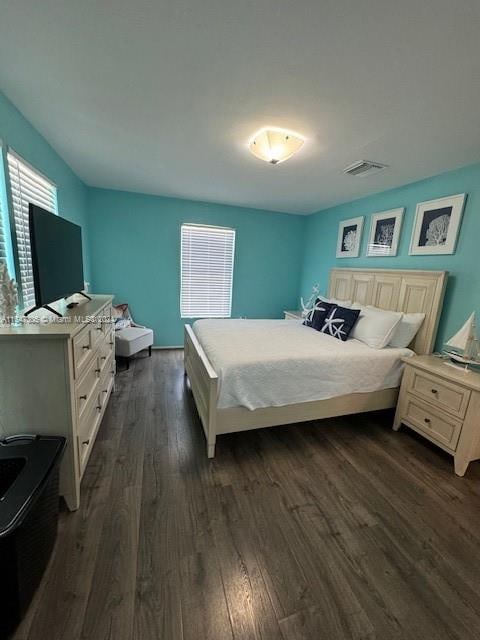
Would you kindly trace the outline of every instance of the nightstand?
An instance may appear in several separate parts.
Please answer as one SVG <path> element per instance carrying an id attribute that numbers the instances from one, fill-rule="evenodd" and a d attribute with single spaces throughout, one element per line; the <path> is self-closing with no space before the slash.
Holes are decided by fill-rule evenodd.
<path id="1" fill-rule="evenodd" d="M 284 313 L 284 319 L 293 320 L 293 319 L 297 320 L 301 320 L 302 318 L 302 311 L 294 310 L 285 310 Z"/>
<path id="2" fill-rule="evenodd" d="M 446 360 L 432 356 L 416 356 L 404 359 L 405 365 L 393 429 L 398 430 L 403 423 L 451 454 L 454 458 L 455 473 L 460 476 L 464 475 L 470 462 L 480 458 L 480 373 L 469 371 L 450 366 Z"/>

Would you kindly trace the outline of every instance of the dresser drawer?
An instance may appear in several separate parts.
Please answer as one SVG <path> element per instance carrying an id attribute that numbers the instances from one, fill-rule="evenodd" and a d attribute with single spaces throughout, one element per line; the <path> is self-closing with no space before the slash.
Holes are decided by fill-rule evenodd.
<path id="1" fill-rule="evenodd" d="M 99 405 L 103 407 L 111 389 L 113 384 L 114 374 L 114 370 L 112 367 L 112 361 L 110 360 L 100 380 L 98 389 L 98 393 Z"/>
<path id="2" fill-rule="evenodd" d="M 114 325 L 108 325 L 108 329 L 104 327 L 105 331 L 104 336 L 104 341 L 107 346 L 113 351 L 115 344 L 115 336 Z"/>
<path id="3" fill-rule="evenodd" d="M 92 347 L 90 327 L 87 324 L 73 339 L 72 343 L 73 345 L 73 355 L 74 375 L 77 380 L 86 368 L 93 352 Z"/>
<path id="4" fill-rule="evenodd" d="M 443 380 L 422 371 L 414 370 L 410 385 L 408 391 L 420 398 L 426 400 L 438 408 L 448 412 L 456 417 L 464 419 L 471 393 L 471 391 L 446 380 Z"/>
<path id="5" fill-rule="evenodd" d="M 102 375 L 107 363 L 107 362 L 112 356 L 112 351 L 110 346 L 105 341 L 101 341 L 103 342 L 99 345 L 98 354 L 98 363 Z"/>
<path id="6" fill-rule="evenodd" d="M 93 321 L 90 325 L 91 343 L 94 348 L 100 343 L 100 341 L 104 336 L 103 328 L 103 324 L 100 317 L 97 320 Z"/>
<path id="7" fill-rule="evenodd" d="M 102 355 L 99 359 L 100 377 L 103 378 L 107 373 L 111 375 L 112 370 L 113 366 L 113 354 L 112 352 Z"/>
<path id="8" fill-rule="evenodd" d="M 78 420 L 81 420 L 87 408 L 90 404 L 93 395 L 97 393 L 100 370 L 97 358 L 93 358 L 90 362 L 84 374 L 78 381 L 75 386 L 76 403 Z"/>
<path id="9" fill-rule="evenodd" d="M 79 451 L 80 473 L 82 476 L 88 459 L 89 454 L 93 446 L 95 433 L 99 422 L 101 418 L 101 403 L 100 405 L 98 394 L 94 394 L 88 403 L 83 416 L 79 423 L 78 432 L 78 445 Z"/>
<path id="10" fill-rule="evenodd" d="M 109 335 L 110 332 L 113 326 L 112 315 L 112 310 L 111 306 L 108 306 L 103 310 L 102 315 L 102 321 L 103 319 L 102 329 L 105 336 Z"/>
<path id="11" fill-rule="evenodd" d="M 455 451 L 462 427 L 462 422 L 436 410 L 427 403 L 420 400 L 408 393 L 404 417 L 405 421 L 416 430 L 435 442 L 442 445 L 452 451 Z"/>
<path id="12" fill-rule="evenodd" d="M 99 403 L 98 392 L 98 386 L 96 391 L 88 401 L 78 425 L 78 436 L 81 442 L 85 443 L 90 440 L 93 430 L 94 430 L 97 418 L 100 412 L 101 407 Z"/>

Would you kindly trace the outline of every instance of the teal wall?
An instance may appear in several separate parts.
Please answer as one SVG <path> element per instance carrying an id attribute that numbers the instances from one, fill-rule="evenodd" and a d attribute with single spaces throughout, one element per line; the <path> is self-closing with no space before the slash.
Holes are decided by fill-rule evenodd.
<path id="1" fill-rule="evenodd" d="M 179 306 L 180 262 L 180 226 L 185 222 L 228 226 L 236 229 L 236 244 L 233 289 L 232 317 L 246 316 L 250 318 L 280 318 L 284 309 L 297 307 L 304 237 L 305 217 L 236 207 L 92 188 L 88 194 L 90 249 L 93 268 L 93 291 L 115 294 L 117 302 L 129 302 L 136 321 L 154 329 L 156 346 L 171 346 L 183 344 L 183 326 L 186 321 L 180 318 Z"/>
<path id="2" fill-rule="evenodd" d="M 281 317 L 284 308 L 297 308 L 300 293 L 307 295 L 313 284 L 319 281 L 326 290 L 329 271 L 333 266 L 426 269 L 446 269 L 450 274 L 437 345 L 456 330 L 472 310 L 480 311 L 480 275 L 477 267 L 480 233 L 480 163 L 322 211 L 307 217 L 115 191 L 87 188 L 45 140 L 0 91 L 0 139 L 58 185 L 59 214 L 83 227 L 86 278 L 91 280 L 93 291 L 114 293 L 118 301 L 129 301 L 138 320 L 154 328 L 156 345 L 181 345 L 183 322 L 179 315 L 179 276 L 180 226 L 185 221 L 234 227 L 237 231 L 232 316 Z M 456 253 L 450 256 L 409 256 L 408 251 L 416 204 L 422 201 L 464 192 L 468 195 Z M 406 208 L 397 258 L 370 258 L 365 256 L 371 214 L 398 207 Z M 355 259 L 335 259 L 338 224 L 342 219 L 364 215 L 365 221 L 360 257 Z M 0 198 L 4 188 L 0 182 Z"/>
<path id="3" fill-rule="evenodd" d="M 319 282 L 326 291 L 329 270 L 333 267 L 401 268 L 412 269 L 435 269 L 448 270 L 450 274 L 447 287 L 446 298 L 440 324 L 436 348 L 441 347 L 445 339 L 457 330 L 472 310 L 480 312 L 480 273 L 479 266 L 480 248 L 480 163 L 365 198 L 318 212 L 307 218 L 305 252 L 301 281 L 302 295 L 308 294 L 313 284 Z M 455 254 L 434 256 L 409 256 L 408 252 L 417 203 L 423 201 L 460 193 L 467 193 L 467 199 Z M 404 206 L 405 212 L 397 257 L 365 257 L 370 226 L 370 214 Z M 336 259 L 338 223 L 342 220 L 358 216 L 365 216 L 360 258 Z"/>
<path id="4" fill-rule="evenodd" d="M 58 209 L 60 214 L 71 221 L 82 226 L 85 274 L 87 280 L 90 276 L 90 272 L 88 248 L 87 209 L 87 189 L 83 183 L 53 149 L 48 143 L 5 96 L 1 91 L 0 94 L 0 139 L 5 145 L 9 146 L 47 177 L 53 181 L 58 187 Z M 3 188 L 0 183 L 0 197 Z"/>

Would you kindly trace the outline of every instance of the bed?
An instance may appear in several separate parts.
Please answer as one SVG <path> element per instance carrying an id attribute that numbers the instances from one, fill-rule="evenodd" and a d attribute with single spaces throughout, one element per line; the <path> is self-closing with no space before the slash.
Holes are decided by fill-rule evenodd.
<path id="1" fill-rule="evenodd" d="M 330 274 L 328 296 L 335 298 L 407 313 L 423 312 L 426 318 L 409 349 L 372 349 L 356 340 L 340 341 L 317 332 L 295 320 L 204 320 L 185 327 L 185 368 L 206 437 L 208 458 L 215 455 L 216 435 L 226 433 L 395 407 L 402 370 L 402 358 L 416 354 L 428 354 L 433 350 L 448 274 L 444 271 L 355 269 L 333 269 Z"/>

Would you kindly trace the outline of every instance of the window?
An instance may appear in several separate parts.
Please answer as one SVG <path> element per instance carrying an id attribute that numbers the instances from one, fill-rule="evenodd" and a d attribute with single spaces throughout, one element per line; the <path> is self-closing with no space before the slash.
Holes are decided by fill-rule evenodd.
<path id="1" fill-rule="evenodd" d="M 13 233 L 16 257 L 17 282 L 19 283 L 22 297 L 22 303 L 25 308 L 35 306 L 35 298 L 29 234 L 29 203 L 35 204 L 53 213 L 57 213 L 57 199 L 56 186 L 31 167 L 17 155 L 10 150 L 7 154 L 8 169 L 14 226 Z"/>
<path id="2" fill-rule="evenodd" d="M 231 317 L 231 310 L 233 271 L 235 240 L 235 230 L 229 228 L 206 226 L 191 224 L 184 224 L 181 228 L 181 286 L 180 305 L 182 318 L 221 317 Z"/>

